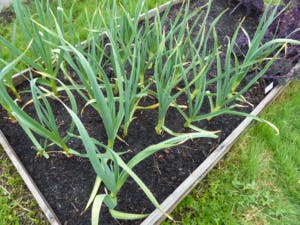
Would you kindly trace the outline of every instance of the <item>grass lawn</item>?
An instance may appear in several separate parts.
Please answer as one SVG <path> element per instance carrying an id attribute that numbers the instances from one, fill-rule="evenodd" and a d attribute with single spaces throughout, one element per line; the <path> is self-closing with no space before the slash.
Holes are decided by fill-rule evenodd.
<path id="1" fill-rule="evenodd" d="M 294 82 L 267 111 L 262 114 L 263 118 L 267 119 L 277 125 L 281 132 L 279 136 L 274 135 L 274 132 L 270 128 L 263 124 L 255 123 L 240 139 L 227 156 L 216 168 L 211 171 L 206 180 L 200 183 L 192 192 L 175 210 L 173 217 L 181 224 L 276 224 L 296 225 L 300 222 L 300 121 L 299 117 L 300 107 L 300 82 Z M 166 222 L 163 224 L 176 224 L 171 222 Z"/>

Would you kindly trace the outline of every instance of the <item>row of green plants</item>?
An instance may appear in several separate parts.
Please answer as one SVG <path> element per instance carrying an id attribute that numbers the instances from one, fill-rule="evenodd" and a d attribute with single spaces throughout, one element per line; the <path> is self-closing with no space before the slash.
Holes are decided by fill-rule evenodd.
<path id="1" fill-rule="evenodd" d="M 74 0 L 70 1 L 64 0 L 62 2 L 65 13 L 72 17 L 72 28 L 76 30 L 76 32 L 68 29 L 68 24 L 64 24 L 66 31 L 66 39 L 70 40 L 68 35 L 72 36 L 76 33 L 75 39 L 80 40 L 85 40 L 87 37 L 87 33 L 85 28 L 86 20 L 90 20 L 91 17 L 96 7 L 102 10 L 106 17 L 108 16 L 105 9 L 108 4 L 112 4 L 110 0 L 102 0 L 100 1 L 96 0 L 92 1 L 84 0 Z M 25 48 L 27 42 L 23 40 L 23 32 L 24 28 L 21 24 L 16 21 L 15 15 L 11 6 L 10 8 L 3 10 L 1 15 L 0 11 L 0 26 L 1 24 L 0 34 L 12 43 L 20 48 Z M 9 61 L 14 58 L 14 54 L 11 53 L 9 49 L 5 48 L 5 46 L 1 46 L 0 51 L 0 70 L 5 66 L 5 61 Z M 26 5 L 26 11 L 30 13 L 32 18 L 38 17 L 38 10 L 35 3 L 36 0 L 27 0 L 21 2 Z M 136 0 L 131 1 L 127 0 L 118 0 L 118 4 L 125 6 L 127 11 L 131 13 L 134 11 Z M 51 9 L 55 15 L 60 8 L 58 1 L 49 1 L 47 4 L 47 0 L 42 0 L 43 5 L 48 4 L 47 9 Z M 165 3 L 168 0 L 148 0 L 149 8 L 153 8 L 158 5 Z M 26 69 L 26 65 L 20 65 L 17 67 L 21 68 Z M 15 72 L 18 70 L 16 68 Z"/>
<path id="2" fill-rule="evenodd" d="M 227 44 L 222 46 L 219 41 L 216 25 L 226 11 L 221 14 L 208 26 L 208 17 L 213 0 L 210 0 L 200 8 L 191 13 L 189 9 L 189 1 L 184 4 L 175 19 L 170 22 L 167 16 L 172 7 L 167 8 L 162 14 L 158 12 L 153 20 L 149 18 L 147 1 L 141 0 L 137 2 L 134 12 L 130 13 L 115 0 L 106 6 L 106 12 L 110 12 L 110 17 L 105 16 L 99 7 L 87 21 L 88 36 L 86 42 L 79 42 L 72 21 L 72 14 L 66 14 L 61 0 L 58 0 L 58 10 L 54 14 L 49 5 L 49 1 L 35 1 L 36 15 L 32 16 L 19 0 L 15 0 L 14 5 L 17 21 L 23 29 L 22 34 L 27 45 L 27 49 L 20 49 L 0 35 L 0 43 L 10 50 L 15 56 L 15 60 L 7 64 L 0 72 L 0 104 L 8 113 L 11 119 L 17 121 L 32 142 L 39 156 L 50 157 L 48 150 L 56 146 L 68 157 L 73 156 L 86 158 L 91 164 L 97 176 L 86 210 L 92 205 L 91 224 L 98 224 L 101 206 L 106 205 L 114 219 L 142 219 L 148 214 L 135 214 L 117 211 L 118 195 L 129 176 L 135 181 L 155 206 L 160 209 L 159 204 L 149 189 L 133 170 L 139 163 L 156 152 L 196 138 L 218 138 L 217 133 L 204 130 L 194 124 L 202 120 L 209 120 L 220 115 L 227 114 L 251 116 L 238 110 L 247 103 L 243 95 L 265 72 L 288 43 L 300 45 L 299 41 L 288 39 L 274 39 L 262 44 L 265 32 L 276 16 L 276 10 L 269 11 L 270 5 L 266 9 L 252 39 L 242 27 L 242 20 L 232 37 L 227 39 Z M 130 126 L 138 110 L 158 110 L 157 124 L 154 128 L 157 134 L 168 133 L 170 138 L 142 149 L 127 163 L 122 158 L 123 152 L 118 151 L 115 146 L 115 141 L 130 136 Z M 87 107 L 92 107 L 100 117 L 105 129 L 106 140 L 97 140 L 90 136 L 81 119 L 81 115 Z M 171 107 L 177 110 L 185 120 L 184 126 L 191 130 L 187 133 L 179 133 L 167 127 L 165 123 L 167 113 Z M 21 62 L 31 68 L 26 77 L 29 85 L 28 90 L 20 92 L 14 84 L 14 79 L 10 72 Z M 68 130 L 62 136 L 51 105 L 53 100 L 64 108 L 72 120 Z M 242 60 L 235 53 L 235 41 L 242 31 L 248 38 L 248 51 Z M 70 139 L 79 139 L 85 148 L 85 153 L 68 145 Z M 250 71 L 259 68 L 258 72 L 246 85 L 240 86 Z M 36 113 L 35 117 L 27 114 L 23 108 L 33 104 Z M 141 101 L 151 97 L 156 99 L 156 104 L 141 106 Z M 82 109 L 78 107 L 75 95 L 84 99 L 86 103 Z M 209 101 L 210 111 L 203 114 L 204 101 Z M 21 96 L 25 93 L 31 95 L 31 100 L 24 102 Z M 75 80 L 70 74 L 70 68 L 78 74 Z M 146 11 L 143 23 L 139 22 L 139 16 Z M 269 122 L 255 117 L 259 121 L 266 122 L 276 130 L 276 127 Z M 105 187 L 105 193 L 98 194 L 101 185 Z M 177 104 L 179 98 L 185 99 L 185 104 Z M 196 38 L 192 35 L 197 28 Z M 215 73 L 212 79 L 209 73 Z M 149 71 L 153 74 L 147 77 Z"/>

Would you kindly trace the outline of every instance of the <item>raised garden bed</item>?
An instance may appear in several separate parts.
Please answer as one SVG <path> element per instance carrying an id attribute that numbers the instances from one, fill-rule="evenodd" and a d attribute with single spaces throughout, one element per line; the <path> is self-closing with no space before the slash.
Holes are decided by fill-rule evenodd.
<path id="1" fill-rule="evenodd" d="M 3 108 L 1 112 L 0 126 L 4 134 L 1 139 L 1 143 L 40 205 L 51 224 L 90 224 L 90 211 L 81 215 L 91 193 L 96 175 L 88 160 L 78 157 L 67 157 L 53 149 L 49 159 L 36 157 L 36 152 L 31 150 L 32 143 L 17 123 L 10 123 Z M 180 145 L 159 151 L 136 166 L 134 170 L 152 192 L 159 202 L 162 202 L 163 211 L 170 212 L 176 205 L 193 187 L 198 181 L 202 179 L 215 164 L 220 160 L 240 134 L 250 123 L 252 119 L 237 116 L 223 115 L 212 119 L 200 121 L 196 126 L 212 131 L 221 130 L 219 138 L 215 139 L 202 138 L 188 141 Z M 122 157 L 126 161 L 130 160 L 140 150 L 171 137 L 168 133 L 158 136 L 154 130 L 157 120 L 157 110 L 140 110 L 135 113 L 136 118 L 132 123 L 129 130 L 130 135 L 122 141 L 116 141 L 114 148 L 121 152 L 130 150 Z M 133 213 L 145 213 L 153 211 L 155 208 L 134 181 L 129 179 L 118 196 L 118 210 Z M 275 87 L 267 96 L 265 92 L 268 85 L 265 80 L 261 79 L 243 95 L 246 100 L 254 105 L 243 108 L 244 113 L 252 111 L 252 115 L 256 115 L 281 92 L 284 87 Z M 216 27 L 221 43 L 226 43 L 226 36 L 232 36 L 241 18 L 245 15 L 246 9 L 241 7 L 232 14 L 226 12 Z M 102 141 L 106 139 L 103 125 L 97 112 L 91 107 L 86 107 L 80 118 L 91 136 Z M 184 119 L 176 109 L 170 107 L 166 119 L 166 126 L 179 133 L 190 131 L 183 127 Z M 70 123 L 71 119 L 64 108 L 55 101 L 50 101 L 58 124 L 60 124 L 60 131 L 63 132 Z M 211 12 L 208 18 L 208 28 L 213 20 L 227 8 L 227 2 L 219 0 L 212 4 Z M 122 221 L 113 219 L 106 210 L 102 210 L 100 220 L 104 224 L 140 224 L 142 221 Z M 258 23 L 257 15 L 247 16 L 243 26 L 248 33 L 253 34 Z M 159 210 L 155 210 L 142 224 L 155 224 L 160 222 L 164 216 Z M 180 2 L 176 0 L 168 15 L 168 21 L 172 21 L 177 15 L 181 5 L 175 5 Z M 18 90 L 28 90 L 28 84 L 22 75 L 18 75 L 14 79 L 19 85 Z M 71 139 L 68 144 L 74 149 L 84 148 L 77 139 Z M 203 5 L 205 1 L 191 1 L 190 10 L 194 10 Z M 147 97 L 141 101 L 141 105 L 149 105 L 157 102 L 151 98 Z M 24 109 L 28 114 L 36 117 L 34 107 L 30 105 Z M 76 96 L 78 108 L 83 108 L 86 103 L 80 96 Z M 206 98 L 201 112 L 209 112 L 209 103 Z M 25 102 L 31 98 L 27 92 L 21 95 Z M 166 9 L 167 5 L 160 7 L 161 12 Z M 186 99 L 182 98 L 178 102 L 184 104 Z M 248 84 L 246 79 L 240 88 Z M 151 11 L 149 15 L 154 16 L 156 11 Z M 69 73 L 76 75 L 70 68 Z M 197 36 L 197 30 L 192 34 Z"/>

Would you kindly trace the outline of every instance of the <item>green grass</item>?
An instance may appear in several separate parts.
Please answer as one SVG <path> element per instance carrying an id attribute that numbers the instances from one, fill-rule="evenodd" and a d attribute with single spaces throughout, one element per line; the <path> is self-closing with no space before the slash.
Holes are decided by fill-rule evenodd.
<path id="1" fill-rule="evenodd" d="M 23 181 L 1 147 L 0 148 L 0 224 L 15 225 L 44 225 L 48 224 L 44 216 L 26 187 Z"/>
<path id="2" fill-rule="evenodd" d="M 279 136 L 274 135 L 274 133 L 269 127 L 262 124 L 255 123 L 240 139 L 227 156 L 216 168 L 212 170 L 206 180 L 201 182 L 184 200 L 175 210 L 173 215 L 179 224 L 276 224 L 286 224 L 288 225 L 299 224 L 300 218 L 300 124 L 299 116 L 300 108 L 300 83 L 294 82 L 267 111 L 262 114 L 263 118 L 267 119 L 277 125 L 281 132 Z M 165 222 L 164 224 L 175 224 L 170 222 Z"/>

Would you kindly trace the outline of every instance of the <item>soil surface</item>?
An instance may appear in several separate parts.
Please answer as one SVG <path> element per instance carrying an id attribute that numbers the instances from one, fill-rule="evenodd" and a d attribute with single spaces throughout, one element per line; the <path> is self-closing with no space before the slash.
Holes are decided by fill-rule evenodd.
<path id="1" fill-rule="evenodd" d="M 90 225 L 90 211 L 80 215 L 85 207 L 95 179 L 95 174 L 88 160 L 76 157 L 67 158 L 61 154 L 51 154 L 50 159 L 38 158 L 32 148 L 32 144 L 18 124 L 10 123 L 5 112 L 1 108 L 0 117 L 0 127 L 20 158 L 22 162 L 51 206 L 62 223 L 70 225 Z M 239 125 L 244 118 L 233 116 L 221 116 L 208 121 L 202 121 L 199 127 L 209 130 L 222 130 L 220 136 L 217 140 L 207 139 L 199 139 L 187 142 L 177 147 L 163 150 L 150 157 L 138 165 L 134 170 L 154 194 L 160 203 L 177 188 L 179 184 L 185 180 L 230 133 Z M 158 136 L 154 130 L 156 123 L 157 113 L 156 109 L 146 111 L 137 111 L 136 117 L 129 130 L 129 137 L 125 140 L 127 144 L 119 141 L 115 144 L 115 150 L 120 152 L 130 150 L 130 152 L 123 156 L 126 162 L 133 157 L 136 153 L 148 146 L 159 142 L 169 137 L 168 135 Z M 148 199 L 134 182 L 130 178 L 120 192 L 117 209 L 125 212 L 136 213 L 150 213 L 155 209 Z M 90 135 L 105 142 L 105 132 L 99 116 L 96 111 L 91 108 L 86 108 L 81 118 Z M 225 40 L 225 36 L 231 36 L 240 20 L 245 14 L 245 10 L 241 7 L 235 11 L 233 15 L 229 15 L 230 10 L 221 19 L 217 28 L 221 40 Z M 264 98 L 265 81 L 260 80 L 243 96 L 255 106 Z M 181 115 L 174 109 L 170 109 L 167 116 L 166 126 L 178 132 L 187 132 L 182 127 L 184 121 Z M 61 105 L 53 101 L 52 106 L 62 133 L 66 131 L 71 120 Z M 227 8 L 227 1 L 221 0 L 214 0 L 209 19 L 210 23 L 218 15 Z M 112 218 L 103 207 L 101 218 L 101 224 L 140 224 L 141 221 L 118 221 Z M 253 34 L 258 22 L 255 16 L 248 16 L 243 26 L 248 32 Z M 71 138 L 69 146 L 79 151 L 84 152 L 81 142 Z M 168 19 L 172 20 L 179 12 L 180 6 L 174 6 L 170 12 Z M 190 9 L 193 10 L 203 5 L 203 0 L 191 1 Z M 34 108 L 29 106 L 24 109 L 30 115 L 35 116 Z M 79 96 L 77 99 L 78 107 L 83 107 L 85 103 Z M 243 111 L 250 112 L 254 107 L 243 108 Z M 209 107 L 206 101 L 203 111 L 208 111 Z M 19 88 L 28 88 L 26 82 Z M 30 97 L 24 94 L 23 101 Z M 148 104 L 151 99 L 144 99 Z"/>
<path id="2" fill-rule="evenodd" d="M 3 25 L 8 24 L 6 23 L 11 23 L 15 18 L 15 14 L 11 8 L 7 9 L 6 9 L 0 12 L 0 24 Z"/>

